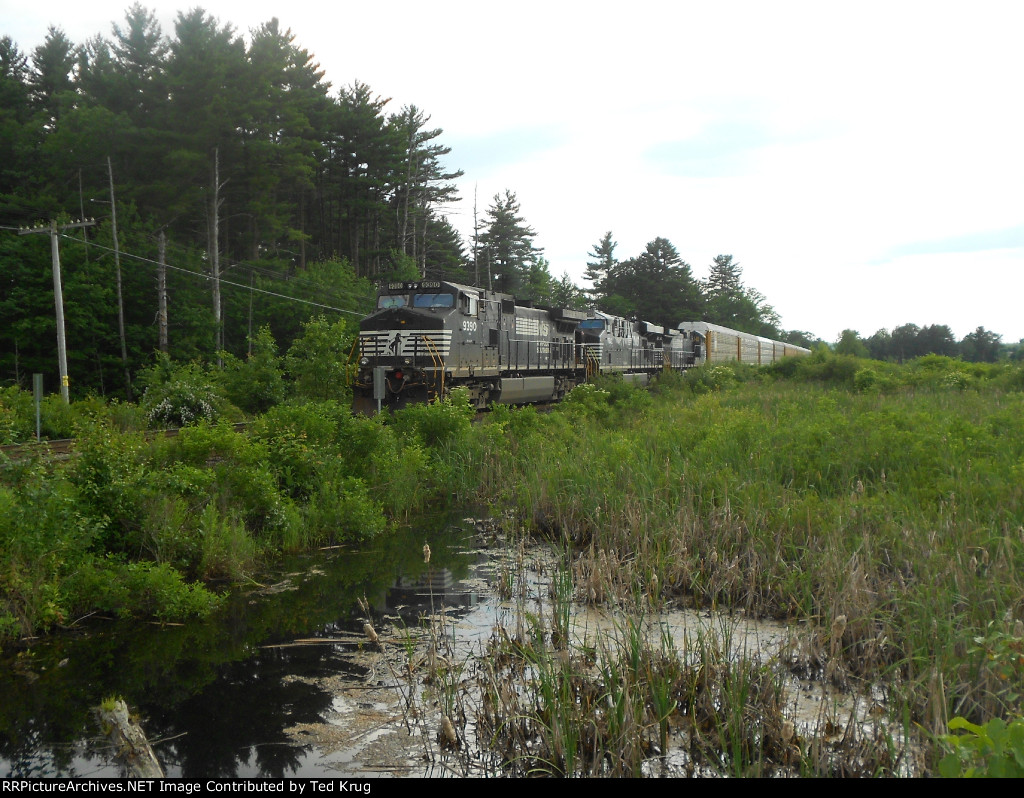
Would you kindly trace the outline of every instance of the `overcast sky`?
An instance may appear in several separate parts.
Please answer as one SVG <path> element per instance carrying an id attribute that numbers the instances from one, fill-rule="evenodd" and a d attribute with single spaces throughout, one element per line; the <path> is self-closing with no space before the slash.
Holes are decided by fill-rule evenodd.
<path id="1" fill-rule="evenodd" d="M 276 16 L 318 60 L 335 89 L 362 80 L 396 112 L 412 103 L 428 113 L 453 151 L 448 165 L 463 170 L 462 203 L 449 209 L 449 219 L 470 240 L 474 189 L 481 215 L 498 192 L 514 191 L 556 278 L 566 271 L 580 283 L 590 249 L 610 229 L 621 260 L 636 255 L 656 236 L 670 239 L 700 279 L 716 254 L 732 254 L 744 269 L 744 281 L 770 299 L 787 329 L 804 329 L 832 342 L 847 327 L 864 335 L 903 324 L 949 324 L 958 339 L 981 324 L 1014 342 L 1024 337 L 1024 44 L 1024 2 L 824 2 L 630 2 L 576 1 L 323 3 L 210 0 L 204 3 L 148 2 L 171 37 L 177 12 L 197 4 L 243 33 Z M 76 45 L 123 22 L 127 0 L 35 4 L 0 0 L 0 29 L 29 54 L 44 39 L 48 24 L 59 25 Z"/>

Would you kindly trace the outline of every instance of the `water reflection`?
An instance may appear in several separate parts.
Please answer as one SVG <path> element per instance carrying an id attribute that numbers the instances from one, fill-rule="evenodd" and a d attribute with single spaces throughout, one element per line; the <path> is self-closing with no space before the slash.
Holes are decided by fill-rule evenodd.
<path id="1" fill-rule="evenodd" d="M 223 611 L 205 622 L 173 627 L 92 619 L 83 634 L 56 636 L 0 661 L 0 777 L 118 776 L 118 768 L 109 762 L 89 710 L 107 697 L 120 694 L 141 717 L 169 776 L 198 777 L 260 776 L 273 777 L 317 775 L 313 752 L 289 739 L 284 731 L 295 724 L 318 722 L 331 709 L 332 695 L 294 676 L 313 678 L 351 672 L 342 644 L 266 648 L 297 639 L 362 634 L 357 601 L 364 597 L 378 612 L 398 613 L 410 625 L 437 606 L 475 607 L 479 596 L 461 583 L 475 557 L 465 552 L 466 533 L 457 524 L 443 523 L 390 536 L 372 550 L 334 552 L 324 556 L 291 558 L 260 579 L 264 585 L 234 592 Z M 422 546 L 428 539 L 433 553 L 429 566 L 423 563 Z"/>

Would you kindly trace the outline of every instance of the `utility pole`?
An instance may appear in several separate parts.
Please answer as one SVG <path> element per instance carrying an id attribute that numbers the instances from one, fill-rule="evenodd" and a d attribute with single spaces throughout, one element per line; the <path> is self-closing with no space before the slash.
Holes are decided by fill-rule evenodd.
<path id="1" fill-rule="evenodd" d="M 478 242 L 479 230 L 477 212 L 477 185 L 474 183 L 473 227 L 474 234 L 473 237 L 473 251 L 474 273 L 474 286 L 480 287 L 480 280 L 478 258 Z"/>
<path id="2" fill-rule="evenodd" d="M 213 153 L 213 161 L 211 165 L 211 178 L 212 196 L 209 201 L 208 212 L 208 247 L 211 269 L 214 316 L 215 324 L 215 343 L 217 354 L 218 367 L 222 367 L 223 363 L 220 352 L 224 349 L 224 339 L 221 298 L 219 249 L 219 212 L 223 201 L 220 196 L 219 148 L 215 147 Z"/>
<path id="3" fill-rule="evenodd" d="M 122 276 L 119 255 L 119 241 L 117 227 L 116 207 L 112 169 L 110 156 L 107 156 L 107 160 L 110 194 L 110 200 L 112 215 L 112 228 L 116 275 L 116 294 L 118 309 L 118 324 L 122 363 L 124 370 L 127 400 L 133 400 L 131 379 L 128 360 L 126 341 L 122 285 Z"/>
<path id="4" fill-rule="evenodd" d="M 69 380 L 67 364 L 64 317 L 58 241 L 57 232 L 70 229 L 87 227 L 96 225 L 94 219 L 59 224 L 53 220 L 46 226 L 19 229 L 19 235 L 23 235 L 49 232 L 51 241 L 52 266 L 54 286 L 59 366 L 61 386 L 61 394 L 65 404 L 69 404 Z"/>
<path id="5" fill-rule="evenodd" d="M 169 352 L 168 339 L 168 320 L 166 274 L 166 236 L 164 230 L 160 230 L 158 242 L 158 310 L 159 350 L 164 353 Z"/>

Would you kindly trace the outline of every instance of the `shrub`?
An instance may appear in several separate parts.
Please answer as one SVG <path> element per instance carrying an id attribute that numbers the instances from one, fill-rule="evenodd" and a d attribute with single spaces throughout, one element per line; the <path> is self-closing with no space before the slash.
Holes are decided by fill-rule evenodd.
<path id="1" fill-rule="evenodd" d="M 69 583 L 80 609 L 97 609 L 126 618 L 153 618 L 164 621 L 177 622 L 197 617 L 205 617 L 220 605 L 221 599 L 199 584 L 188 584 L 180 574 L 167 564 L 156 564 L 149 562 L 123 563 L 113 559 L 93 561 L 78 571 Z"/>
<path id="2" fill-rule="evenodd" d="M 148 424 L 152 427 L 174 428 L 205 422 L 215 422 L 228 405 L 220 392 L 216 379 L 199 363 L 173 364 L 167 355 L 160 353 L 156 364 L 141 375 L 139 381 L 146 386 L 141 405 L 145 411 Z"/>
<path id="3" fill-rule="evenodd" d="M 736 384 L 737 380 L 734 371 L 725 364 L 707 365 L 689 370 L 687 374 L 687 382 L 693 393 L 699 395 L 724 390 Z"/>
<path id="4" fill-rule="evenodd" d="M 285 397 L 285 387 L 280 358 L 277 353 L 277 345 L 269 328 L 263 326 L 253 340 L 252 354 L 243 360 L 222 352 L 224 366 L 222 378 L 227 398 L 236 406 L 250 413 L 262 413 L 283 401 Z"/>
<path id="5" fill-rule="evenodd" d="M 319 480 L 308 507 L 307 522 L 312 542 L 359 541 L 367 540 L 384 531 L 386 522 L 381 504 L 373 499 L 364 481 L 354 477 L 346 477 L 334 472 Z"/>
<path id="6" fill-rule="evenodd" d="M 68 471 L 69 479 L 77 490 L 82 508 L 104 529 L 103 536 L 97 541 L 100 550 L 138 553 L 141 544 L 138 536 L 144 514 L 143 500 L 149 490 L 146 479 L 148 450 L 142 434 L 118 434 L 105 424 L 97 424 L 89 427 L 80 427 L 76 443 L 76 455 Z"/>
<path id="7" fill-rule="evenodd" d="M 295 395 L 312 400 L 339 399 L 347 393 L 348 360 L 353 347 L 353 338 L 344 319 L 331 323 L 321 316 L 310 320 L 304 326 L 302 335 L 294 341 L 285 358 L 286 368 L 289 374 L 293 378 Z"/>
<path id="8" fill-rule="evenodd" d="M 32 394 L 22 390 L 16 386 L 0 389 L 0 445 L 18 443 L 29 439 L 34 436 L 35 426 Z"/>
<path id="9" fill-rule="evenodd" d="M 1024 776 L 1024 719 L 1018 718 L 1008 722 L 996 717 L 983 725 L 976 725 L 961 717 L 955 717 L 947 724 L 950 732 L 962 731 L 964 733 L 945 735 L 939 739 L 948 753 L 939 762 L 939 774 L 944 777 L 982 777 L 1007 778 Z"/>
<path id="10" fill-rule="evenodd" d="M 461 439 L 468 433 L 476 411 L 469 402 L 468 393 L 463 389 L 456 389 L 447 400 L 430 404 L 410 405 L 394 414 L 394 426 L 401 437 L 413 436 L 429 449 Z"/>

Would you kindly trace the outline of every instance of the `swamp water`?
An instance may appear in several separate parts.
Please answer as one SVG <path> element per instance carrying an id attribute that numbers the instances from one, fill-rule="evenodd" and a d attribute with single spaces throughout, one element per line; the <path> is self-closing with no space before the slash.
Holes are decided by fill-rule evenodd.
<path id="1" fill-rule="evenodd" d="M 523 689 L 561 656 L 561 673 L 592 671 L 600 653 L 642 642 L 647 653 L 676 649 L 682 662 L 711 657 L 717 664 L 694 662 L 694 675 L 712 673 L 738 657 L 777 664 L 754 667 L 765 676 L 788 723 L 773 731 L 794 750 L 804 737 L 826 747 L 878 734 L 879 696 L 853 696 L 778 672 L 778 661 L 795 642 L 787 627 L 701 613 L 673 612 L 640 623 L 566 602 L 559 589 L 558 557 L 545 547 L 525 549 L 500 542 L 488 524 L 458 521 L 390 536 L 376 548 L 291 558 L 253 584 L 234 590 L 221 611 L 206 621 L 177 626 L 86 619 L 81 633 L 61 633 L 0 660 L 0 777 L 123 775 L 100 735 L 91 710 L 108 696 L 122 696 L 139 718 L 168 777 L 466 776 L 566 770 L 612 775 L 624 772 L 617 763 L 542 749 L 566 744 L 560 736 L 548 741 L 559 722 L 542 708 L 534 729 L 519 720 L 520 708 L 544 704 Z M 697 723 L 663 738 L 664 751 L 648 742 L 638 755 L 646 775 L 708 775 L 730 769 L 696 762 L 702 732 Z M 569 712 L 586 702 L 587 681 L 575 678 Z M 560 628 L 573 644 L 559 652 L 551 646 Z M 518 760 L 512 771 L 501 769 L 501 748 Z M 430 563 L 424 563 L 424 542 L 430 543 Z M 727 710 L 716 697 L 712 714 Z M 913 773 L 906 761 L 895 772 Z M 556 673 L 553 682 L 571 684 Z"/>

